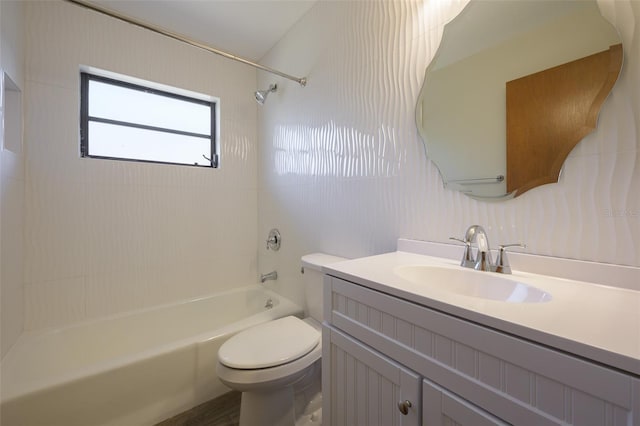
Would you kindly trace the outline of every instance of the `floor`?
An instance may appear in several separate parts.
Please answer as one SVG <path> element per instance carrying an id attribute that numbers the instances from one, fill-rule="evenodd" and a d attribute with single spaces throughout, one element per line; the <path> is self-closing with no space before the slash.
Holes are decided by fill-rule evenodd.
<path id="1" fill-rule="evenodd" d="M 232 391 L 159 423 L 154 426 L 239 426 L 241 392 Z M 322 398 L 320 374 L 321 373 L 319 360 L 305 377 L 295 384 L 294 411 L 299 413 L 296 417 L 295 426 L 320 426 L 322 422 Z"/>
<path id="2" fill-rule="evenodd" d="M 159 423 L 155 426 L 238 426 L 239 422 L 241 392 L 230 392 L 219 397 L 204 403 L 191 409 Z"/>

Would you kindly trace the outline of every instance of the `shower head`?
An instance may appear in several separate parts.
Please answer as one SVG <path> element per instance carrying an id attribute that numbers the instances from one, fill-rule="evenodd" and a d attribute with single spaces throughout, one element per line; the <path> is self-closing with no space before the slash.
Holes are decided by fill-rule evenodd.
<path id="1" fill-rule="evenodd" d="M 255 92 L 255 98 L 257 102 L 261 105 L 263 105 L 269 93 L 277 91 L 277 84 L 271 84 L 268 90 L 260 90 Z"/>

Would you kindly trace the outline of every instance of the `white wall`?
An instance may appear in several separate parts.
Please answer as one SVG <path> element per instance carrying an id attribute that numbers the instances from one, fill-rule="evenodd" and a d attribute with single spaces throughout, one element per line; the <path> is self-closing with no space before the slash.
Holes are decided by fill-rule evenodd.
<path id="1" fill-rule="evenodd" d="M 194 297 L 256 282 L 257 198 L 256 105 L 252 95 L 256 82 L 256 73 L 253 69 L 71 4 L 59 1 L 31 1 L 26 4 L 27 51 L 26 64 L 25 137 L 26 143 L 25 330 L 34 330 Z M 221 125 L 221 167 L 217 169 L 86 159 L 79 158 L 79 72 L 81 64 L 214 96 L 220 97 Z"/>
<path id="2" fill-rule="evenodd" d="M 530 253 L 640 266 L 640 175 L 637 129 L 640 119 L 640 35 L 632 30 L 640 17 L 640 4 L 632 1 L 609 2 L 603 8 L 621 31 L 626 53 L 621 78 L 605 105 L 597 132 L 586 138 L 571 154 L 559 183 L 538 188 L 514 200 L 498 204 L 482 203 L 444 189 L 436 168 L 427 160 L 414 124 L 414 107 L 427 63 L 437 48 L 442 27 L 466 2 L 427 2 L 439 11 L 426 11 L 421 3 L 412 1 L 340 2 L 321 0 L 262 61 L 267 64 L 310 79 L 307 88 L 260 72 L 259 88 L 277 81 L 279 89 L 260 110 L 260 122 L 256 136 L 256 108 L 252 93 L 257 77 L 254 70 L 63 2 L 26 1 L 25 147 L 26 151 L 24 285 L 6 302 L 21 305 L 19 298 L 24 296 L 24 326 L 28 331 L 201 295 L 255 281 L 256 273 L 278 269 L 279 280 L 267 284 L 302 302 L 298 259 L 303 253 L 318 251 L 354 257 L 394 250 L 398 236 L 444 242 L 452 235 L 461 236 L 468 225 L 478 223 L 488 227 L 492 244 L 525 241 Z M 83 64 L 220 97 L 222 116 L 222 167 L 218 170 L 82 159 L 78 155 L 79 65 Z M 280 252 L 266 252 L 263 242 L 272 226 L 284 233 Z M 22 328 L 18 314 L 15 321 L 11 327 Z"/>
<path id="3" fill-rule="evenodd" d="M 301 302 L 302 296 L 299 273 L 299 256 L 315 250 L 354 258 L 395 250 L 397 237 L 446 242 L 450 236 L 461 237 L 470 224 L 484 224 L 493 247 L 503 243 L 526 242 L 528 253 L 640 266 L 640 156 L 638 148 L 640 113 L 640 2 L 624 0 L 602 3 L 603 12 L 619 28 L 626 53 L 621 77 L 604 106 L 597 131 L 583 140 L 569 156 L 559 183 L 536 188 L 513 200 L 499 203 L 479 202 L 443 188 L 437 169 L 426 157 L 414 123 L 414 110 L 425 68 L 437 49 L 444 24 L 462 8 L 467 1 L 425 2 L 390 0 L 379 2 L 341 2 L 321 0 L 262 60 L 266 64 L 309 79 L 307 88 L 259 72 L 259 87 L 278 82 L 279 90 L 259 111 L 259 238 L 266 237 L 269 228 L 276 225 L 283 234 L 283 247 L 276 253 L 259 250 L 260 271 L 278 269 L 279 281 L 269 285 Z"/>
<path id="4" fill-rule="evenodd" d="M 0 188 L 0 316 L 0 358 L 4 356 L 23 331 L 24 305 L 24 252 L 23 248 L 24 232 L 24 196 L 25 188 L 24 165 L 24 153 L 22 147 L 22 119 L 21 115 L 22 91 L 24 84 L 24 45 L 23 28 L 24 16 L 23 3 L 19 1 L 1 1 L 0 6 L 0 124 Z M 6 87 L 2 87 L 3 78 Z"/>

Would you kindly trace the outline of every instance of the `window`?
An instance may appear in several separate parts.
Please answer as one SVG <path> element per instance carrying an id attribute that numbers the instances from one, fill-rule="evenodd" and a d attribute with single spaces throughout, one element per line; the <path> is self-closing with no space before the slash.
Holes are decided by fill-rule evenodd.
<path id="1" fill-rule="evenodd" d="M 87 73 L 81 72 L 81 156 L 86 157 L 187 165 L 206 167 L 217 167 L 218 161 L 215 144 L 216 126 L 216 102 L 204 100 Z"/>

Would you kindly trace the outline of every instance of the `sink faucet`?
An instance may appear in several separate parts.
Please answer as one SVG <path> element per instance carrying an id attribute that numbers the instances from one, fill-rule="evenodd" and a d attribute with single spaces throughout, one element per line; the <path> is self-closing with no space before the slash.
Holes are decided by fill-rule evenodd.
<path id="1" fill-rule="evenodd" d="M 452 237 L 449 238 L 466 244 L 461 263 L 461 266 L 482 271 L 487 271 L 510 274 L 511 270 L 506 254 L 505 248 L 515 246 L 525 248 L 525 244 L 514 244 L 500 245 L 498 258 L 494 265 L 492 261 L 490 248 L 488 238 L 483 227 L 479 225 L 472 225 L 467 230 L 465 234 L 464 240 Z M 477 246 L 477 253 L 474 260 L 471 250 L 471 246 L 474 242 Z"/>
<path id="2" fill-rule="evenodd" d="M 263 283 L 268 280 L 276 280 L 278 275 L 277 276 L 277 271 L 273 271 L 268 273 L 260 275 L 260 282 Z"/>
<path id="3" fill-rule="evenodd" d="M 475 262 L 473 266 L 474 269 L 484 271 L 494 271 L 491 256 L 488 238 L 484 229 L 484 228 L 479 225 L 471 225 L 466 232 L 465 238 L 470 244 L 477 243 L 477 252 Z"/>

